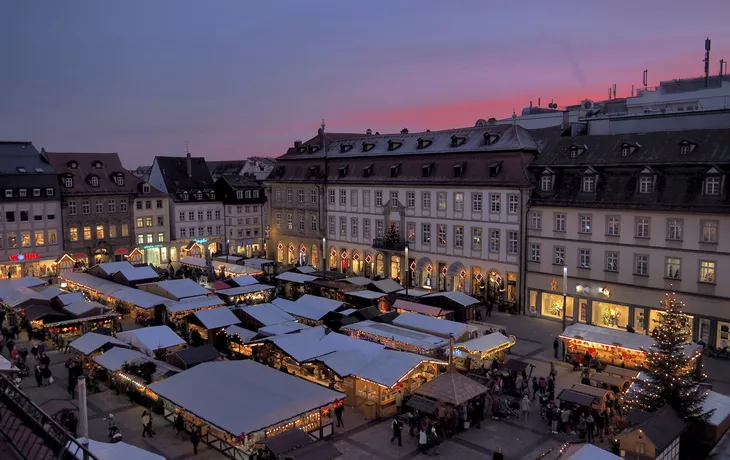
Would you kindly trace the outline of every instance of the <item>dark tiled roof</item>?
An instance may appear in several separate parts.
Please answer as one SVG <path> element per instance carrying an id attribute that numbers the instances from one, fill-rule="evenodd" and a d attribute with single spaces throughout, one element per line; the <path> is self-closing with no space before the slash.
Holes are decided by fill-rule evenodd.
<path id="1" fill-rule="evenodd" d="M 238 161 L 207 161 L 207 165 L 214 180 L 222 176 L 235 175 L 239 174 L 246 164 L 246 160 L 240 160 Z"/>
<path id="2" fill-rule="evenodd" d="M 262 184 L 258 181 L 249 177 L 245 176 L 222 176 L 221 179 L 226 181 L 231 187 L 235 189 L 254 188 L 261 188 Z"/>
<path id="3" fill-rule="evenodd" d="M 55 172 L 45 159 L 41 155 L 31 142 L 18 142 L 0 141 L 0 174 L 5 175 L 25 174 L 29 175 L 46 174 L 55 174 Z M 18 168 L 24 168 L 26 173 L 20 172 Z"/>
<path id="4" fill-rule="evenodd" d="M 117 153 L 83 153 L 61 152 L 45 152 L 46 157 L 53 168 L 61 178 L 67 175 L 73 176 L 73 188 L 60 187 L 63 195 L 71 195 L 128 194 L 134 193 L 139 180 L 123 167 Z M 114 179 L 114 175 L 122 175 L 124 179 L 123 185 L 119 186 Z M 91 185 L 90 181 L 93 176 L 97 176 L 99 180 L 99 186 L 95 187 Z M 76 168 L 71 167 L 75 164 Z"/>
<path id="5" fill-rule="evenodd" d="M 179 201 L 182 192 L 187 192 L 189 197 L 189 201 L 217 201 L 211 198 L 209 193 L 213 191 L 214 182 L 211 175 L 205 160 L 203 157 L 169 157 L 159 156 L 155 158 L 164 180 L 169 194 L 174 200 Z M 202 200 L 195 200 L 195 194 L 198 191 L 203 192 Z M 188 169 L 187 162 L 188 158 L 191 162 L 191 176 L 188 176 Z"/>
<path id="6" fill-rule="evenodd" d="M 668 405 L 666 405 L 646 418 L 633 427 L 633 429 L 640 429 L 654 444 L 658 454 L 665 449 L 678 437 L 686 430 L 688 424 Z M 635 415 L 631 418 L 635 420 L 641 420 L 643 417 Z"/>

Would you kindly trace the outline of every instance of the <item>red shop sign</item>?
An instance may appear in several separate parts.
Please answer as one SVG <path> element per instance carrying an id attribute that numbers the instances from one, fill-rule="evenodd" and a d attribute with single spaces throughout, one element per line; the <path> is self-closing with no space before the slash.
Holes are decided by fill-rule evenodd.
<path id="1" fill-rule="evenodd" d="M 115 254 L 126 254 L 128 251 L 128 249 L 124 248 L 119 249 L 115 250 Z"/>
<path id="2" fill-rule="evenodd" d="M 19 261 L 36 259 L 40 259 L 40 255 L 37 253 L 29 253 L 25 254 L 14 254 L 9 256 L 9 260 L 12 261 Z"/>

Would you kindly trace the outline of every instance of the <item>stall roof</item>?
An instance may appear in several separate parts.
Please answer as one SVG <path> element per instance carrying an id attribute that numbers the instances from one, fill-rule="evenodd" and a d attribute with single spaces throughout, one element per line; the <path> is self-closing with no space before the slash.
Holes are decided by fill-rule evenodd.
<path id="1" fill-rule="evenodd" d="M 592 444 L 572 444 L 566 449 L 560 457 L 560 459 L 571 460 L 619 460 L 622 458 L 610 452 Z"/>
<path id="2" fill-rule="evenodd" d="M 49 286 L 39 291 L 39 294 L 43 297 L 50 300 L 64 293 L 64 291 L 54 286 Z"/>
<path id="3" fill-rule="evenodd" d="M 228 307 L 220 307 L 218 308 L 208 309 L 195 312 L 193 314 L 206 329 L 215 329 L 229 326 L 239 324 L 240 320 L 235 316 Z"/>
<path id="4" fill-rule="evenodd" d="M 402 289 L 402 290 L 396 292 L 396 294 L 403 295 L 405 295 L 415 297 L 422 297 L 432 293 L 430 292 L 432 291 L 417 289 L 409 289 L 406 293 L 406 289 Z"/>
<path id="5" fill-rule="evenodd" d="M 19 370 L 17 367 L 13 366 L 11 362 L 6 358 L 1 355 L 0 356 L 0 373 L 7 373 L 18 372 Z"/>
<path id="6" fill-rule="evenodd" d="M 121 273 L 127 281 L 135 281 L 153 279 L 158 279 L 159 276 L 155 270 L 148 266 L 137 267 L 126 261 L 121 262 L 112 262 L 99 264 L 97 265 L 103 272 L 109 276 L 112 276 L 117 273 Z"/>
<path id="7" fill-rule="evenodd" d="M 286 281 L 301 284 L 305 284 L 306 282 L 310 282 L 318 279 L 318 277 L 299 273 L 291 272 L 285 272 L 280 274 L 275 278 L 281 281 Z"/>
<path id="8" fill-rule="evenodd" d="M 40 319 L 47 316 L 56 316 L 62 318 L 68 318 L 68 316 L 61 312 L 55 310 L 49 306 L 45 305 L 31 305 L 23 309 L 24 317 L 29 321 L 39 320 Z"/>
<path id="9" fill-rule="evenodd" d="M 343 306 L 344 302 L 332 299 L 306 294 L 297 299 L 295 302 L 298 306 L 305 306 L 324 309 L 328 311 L 334 311 Z"/>
<path id="10" fill-rule="evenodd" d="M 643 435 L 650 439 L 656 448 L 656 452 L 661 453 L 678 437 L 687 429 L 687 424 L 670 405 L 666 404 L 656 411 L 651 413 L 639 423 L 633 427 L 632 431 L 637 429 L 641 430 Z M 622 437 L 619 434 L 618 438 Z"/>
<path id="11" fill-rule="evenodd" d="M 443 361 L 430 359 L 418 354 L 385 349 L 381 351 L 351 374 L 383 385 L 387 387 L 392 387 L 398 383 L 400 379 L 417 366 L 426 361 L 444 365 L 448 363 Z"/>
<path id="12" fill-rule="evenodd" d="M 353 314 L 357 312 L 358 310 L 354 308 L 350 308 L 339 312 L 340 314 L 344 316 L 348 316 Z"/>
<path id="13" fill-rule="evenodd" d="M 310 444 L 316 441 L 316 439 L 306 432 L 298 428 L 295 428 L 269 438 L 265 438 L 260 443 L 264 445 L 275 455 L 279 455 Z"/>
<path id="14" fill-rule="evenodd" d="M 93 311 L 96 314 L 103 314 L 107 312 L 111 311 L 111 309 L 97 302 L 93 301 L 88 301 L 84 300 L 84 301 L 75 302 L 71 304 L 64 306 L 64 310 L 76 317 L 80 317 Z"/>
<path id="15" fill-rule="evenodd" d="M 372 291 L 368 290 L 360 290 L 362 291 L 347 292 L 346 295 L 357 297 L 365 299 L 375 300 L 381 298 L 385 296 L 385 294 L 381 292 Z"/>
<path id="16" fill-rule="evenodd" d="M 617 375 L 625 378 L 634 379 L 638 378 L 640 372 L 635 370 L 627 369 L 611 365 L 607 365 L 603 370 L 604 373 L 609 374 Z"/>
<path id="17" fill-rule="evenodd" d="M 433 350 L 448 345 L 448 339 L 420 332 L 407 329 L 389 324 L 368 320 L 344 326 L 341 330 L 359 331 L 388 339 L 392 339 L 428 350 Z"/>
<path id="18" fill-rule="evenodd" d="M 454 338 L 457 339 L 471 330 L 477 330 L 475 326 L 471 326 L 467 324 L 418 314 L 409 312 L 401 313 L 393 322 L 393 325 L 399 326 L 408 329 L 417 330 L 448 338 L 450 334 L 453 334 Z"/>
<path id="19" fill-rule="evenodd" d="M 136 350 L 118 347 L 113 347 L 106 352 L 93 359 L 98 364 L 111 372 L 115 372 L 121 369 L 124 363 L 133 361 L 139 359 L 150 359 L 147 355 Z"/>
<path id="20" fill-rule="evenodd" d="M 152 326 L 121 332 L 117 336 L 118 339 L 136 348 L 150 356 L 154 356 L 155 350 L 163 349 L 186 344 L 186 342 L 167 326 Z"/>
<path id="21" fill-rule="evenodd" d="M 371 284 L 377 289 L 386 294 L 391 293 L 397 292 L 403 289 L 403 287 L 393 279 L 388 278 L 382 280 L 376 281 L 372 281 Z"/>
<path id="22" fill-rule="evenodd" d="M 221 289 L 216 291 L 216 293 L 221 295 L 228 296 L 232 296 L 239 295 L 256 292 L 268 290 L 275 289 L 275 287 L 270 285 L 264 284 L 251 284 L 249 285 L 241 286 L 225 289 Z"/>
<path id="23" fill-rule="evenodd" d="M 270 259 L 256 258 L 250 258 L 244 260 L 244 265 L 253 267 L 257 268 L 261 268 L 262 265 L 267 264 L 275 263 L 275 261 Z"/>
<path id="24" fill-rule="evenodd" d="M 127 460 L 131 459 L 138 460 L 165 460 L 165 457 L 153 453 L 130 444 L 124 442 L 110 443 L 102 442 L 88 439 L 88 451 L 98 460 Z M 77 459 L 81 460 L 85 457 L 83 451 L 77 451 L 75 455 Z M 69 440 L 69 449 L 71 452 L 75 448 Z M 85 441 L 83 437 L 76 440 L 80 443 Z"/>
<path id="25" fill-rule="evenodd" d="M 627 382 L 627 380 L 623 378 L 610 375 L 603 373 L 596 372 L 590 376 L 590 380 L 593 380 L 597 382 L 604 383 L 610 386 L 614 386 L 622 390 L 624 386 Z"/>
<path id="26" fill-rule="evenodd" d="M 28 288 L 20 286 L 9 285 L 5 285 L 0 288 L 0 299 L 9 307 L 14 309 L 19 307 L 26 303 L 31 302 L 47 303 L 49 299 L 47 299 L 40 294 Z"/>
<path id="27" fill-rule="evenodd" d="M 449 311 L 445 312 L 440 308 L 436 307 L 398 299 L 393 305 L 394 309 L 398 310 L 398 309 L 412 312 L 427 316 L 438 317 L 443 315 Z"/>
<path id="28" fill-rule="evenodd" d="M 291 321 L 287 322 L 263 327 L 258 330 L 259 334 L 267 336 L 272 336 L 288 334 L 309 329 L 312 327 L 295 321 Z"/>
<path id="29" fill-rule="evenodd" d="M 639 351 L 649 351 L 655 342 L 654 339 L 646 335 L 584 324 L 577 323 L 567 326 L 560 337 L 618 346 L 628 349 Z M 687 357 L 692 357 L 702 346 L 692 342 L 684 347 L 684 352 Z"/>
<path id="30" fill-rule="evenodd" d="M 180 259 L 180 263 L 185 265 L 189 265 L 201 268 L 207 268 L 208 264 L 206 260 L 198 257 L 187 256 Z"/>
<path id="31" fill-rule="evenodd" d="M 248 315 L 265 326 L 271 326 L 277 324 L 295 321 L 295 318 L 277 306 L 271 303 L 266 303 L 257 305 L 244 307 L 240 307 L 239 310 Z"/>
<path id="32" fill-rule="evenodd" d="M 479 303 L 479 300 L 463 293 L 458 291 L 449 291 L 447 292 L 441 292 L 429 294 L 423 297 L 434 298 L 439 297 L 446 298 L 465 307 L 473 305 Z"/>
<path id="33" fill-rule="evenodd" d="M 129 345 L 113 337 L 93 332 L 88 332 L 77 339 L 70 343 L 70 346 L 85 355 L 90 354 L 107 344 L 111 344 L 127 348 Z"/>
<path id="34" fill-rule="evenodd" d="M 295 333 L 269 337 L 261 340 L 273 343 L 273 344 L 298 362 L 303 362 L 317 357 L 332 351 L 332 350 L 324 345 L 321 340 L 326 334 L 326 329 L 322 326 L 308 329 Z"/>
<path id="35" fill-rule="evenodd" d="M 435 412 L 437 405 L 436 401 L 427 398 L 422 396 L 417 395 L 413 395 L 406 401 L 406 405 L 410 407 L 426 414 L 431 414 Z"/>
<path id="36" fill-rule="evenodd" d="M 259 282 L 256 278 L 250 275 L 241 275 L 243 276 L 238 276 L 231 278 L 231 282 L 232 281 L 238 286 L 246 286 L 256 284 L 260 283 Z"/>
<path id="37" fill-rule="evenodd" d="M 278 298 L 272 300 L 272 303 L 286 312 L 294 316 L 316 321 L 320 320 L 329 313 L 341 307 L 344 303 L 334 300 L 306 294 L 295 301 L 290 301 Z"/>
<path id="38" fill-rule="evenodd" d="M 210 294 L 210 291 L 209 291 L 191 279 L 180 279 L 176 280 L 168 280 L 140 285 L 139 288 L 146 290 L 145 287 L 150 287 L 155 286 L 167 294 L 166 297 L 173 299 L 181 299 L 199 296 L 204 296 Z"/>
<path id="39" fill-rule="evenodd" d="M 201 364 L 162 381 L 150 385 L 150 390 L 208 422 L 236 436 L 242 433 L 254 433 L 282 422 L 343 399 L 345 395 L 321 386 L 287 374 L 250 360 L 241 361 L 221 361 Z M 255 395 L 255 397 L 230 397 L 238 393 L 243 394 Z"/>
<path id="40" fill-rule="evenodd" d="M 364 277 L 348 277 L 341 280 L 358 286 L 366 286 L 372 283 L 372 280 L 368 278 Z"/>
<path id="41" fill-rule="evenodd" d="M 303 274 L 310 274 L 316 272 L 316 269 L 312 267 L 307 265 L 303 265 L 303 266 L 296 267 L 295 270 Z"/>
<path id="42" fill-rule="evenodd" d="M 106 295 L 111 295 L 123 288 L 125 288 L 125 286 L 105 279 L 96 277 L 87 273 L 82 273 L 72 272 L 63 274 L 59 277 L 69 281 L 99 292 Z"/>
<path id="43" fill-rule="evenodd" d="M 703 412 L 707 412 L 713 409 L 716 409 L 714 411 L 706 422 L 707 423 L 714 426 L 718 426 L 724 422 L 730 415 L 730 396 L 728 396 L 711 390 L 706 392 L 706 398 L 701 405 Z"/>
<path id="44" fill-rule="evenodd" d="M 112 297 L 144 309 L 149 309 L 171 301 L 167 298 L 138 289 L 127 287 L 114 293 Z"/>
<path id="45" fill-rule="evenodd" d="M 423 396 L 442 402 L 454 405 L 460 405 L 480 395 L 487 393 L 488 389 L 483 385 L 457 372 L 447 372 L 436 377 L 415 390 L 415 394 Z"/>
<path id="46" fill-rule="evenodd" d="M 245 343 L 250 341 L 259 334 L 249 330 L 236 325 L 232 325 L 227 327 L 225 331 L 227 335 L 236 335 Z"/>
<path id="47" fill-rule="evenodd" d="M 586 407 L 590 407 L 596 400 L 595 396 L 585 394 L 574 391 L 567 389 L 563 389 L 560 393 L 557 398 L 558 400 L 577 404 Z"/>
<path id="48" fill-rule="evenodd" d="M 221 256 L 213 257 L 213 260 L 230 263 L 236 263 L 244 259 L 242 256 L 226 255 Z"/>
<path id="49" fill-rule="evenodd" d="M 485 335 L 479 337 L 456 345 L 457 347 L 466 349 L 471 352 L 475 352 L 484 353 L 494 348 L 509 344 L 514 344 L 514 341 L 498 332 L 489 334 Z"/>
<path id="50" fill-rule="evenodd" d="M 212 307 L 223 305 L 225 303 L 217 296 L 197 296 L 187 298 L 177 301 L 166 300 L 165 305 L 168 311 L 174 314 L 186 311 Z"/>
<path id="51" fill-rule="evenodd" d="M 261 269 L 255 268 L 254 267 L 241 265 L 213 260 L 212 263 L 213 269 L 219 272 L 222 266 L 225 272 L 231 274 L 241 275 L 250 274 L 260 274 L 262 273 Z"/>
<path id="52" fill-rule="evenodd" d="M 21 278 L 15 279 L 11 281 L 13 285 L 23 287 L 30 288 L 47 285 L 48 283 L 47 281 L 34 277 L 30 276 L 26 276 Z"/>
<path id="53" fill-rule="evenodd" d="M 75 292 L 73 293 L 69 293 L 58 295 L 57 297 L 61 303 L 65 306 L 65 305 L 69 305 L 73 303 L 81 301 L 85 301 L 85 298 L 82 292 Z"/>
<path id="54" fill-rule="evenodd" d="M 605 397 L 609 390 L 599 388 L 589 385 L 578 383 L 572 384 L 571 390 L 575 392 L 581 393 L 599 398 Z"/>
<path id="55" fill-rule="evenodd" d="M 205 362 L 212 361 L 221 358 L 221 354 L 212 343 L 197 347 L 190 347 L 173 353 L 187 366 L 191 366 Z"/>

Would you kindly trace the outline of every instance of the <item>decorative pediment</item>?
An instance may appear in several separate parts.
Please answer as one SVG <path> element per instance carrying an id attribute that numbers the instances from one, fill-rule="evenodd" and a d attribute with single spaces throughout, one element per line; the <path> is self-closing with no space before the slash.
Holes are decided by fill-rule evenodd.
<path id="1" fill-rule="evenodd" d="M 653 175 L 657 173 L 651 168 L 652 167 L 647 166 L 646 166 L 641 170 L 640 174 L 645 175 Z"/>
<path id="2" fill-rule="evenodd" d="M 596 170 L 592 167 L 590 166 L 583 171 L 583 175 L 594 175 L 598 174 L 597 170 Z"/>
<path id="3" fill-rule="evenodd" d="M 712 166 L 711 168 L 706 171 L 706 174 L 722 174 L 725 172 L 721 170 L 716 166 Z"/>
<path id="4" fill-rule="evenodd" d="M 555 173 L 555 171 L 550 168 L 545 168 L 541 173 L 541 175 L 554 175 Z"/>

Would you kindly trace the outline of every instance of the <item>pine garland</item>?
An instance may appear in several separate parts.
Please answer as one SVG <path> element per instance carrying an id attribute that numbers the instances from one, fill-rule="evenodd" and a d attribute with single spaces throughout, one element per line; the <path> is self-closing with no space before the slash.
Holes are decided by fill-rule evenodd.
<path id="1" fill-rule="evenodd" d="M 629 403 L 638 409 L 650 412 L 656 411 L 667 403 L 684 419 L 705 419 L 710 416 L 712 411 L 703 414 L 702 402 L 706 399 L 706 395 L 702 393 L 693 377 L 694 372 L 693 363 L 684 353 L 684 348 L 688 341 L 688 317 L 682 313 L 683 304 L 675 299 L 674 294 L 667 294 L 663 303 L 664 311 L 660 313 L 659 323 L 653 335 L 655 343 L 646 353 L 646 380 L 637 380 L 634 394 Z"/>

